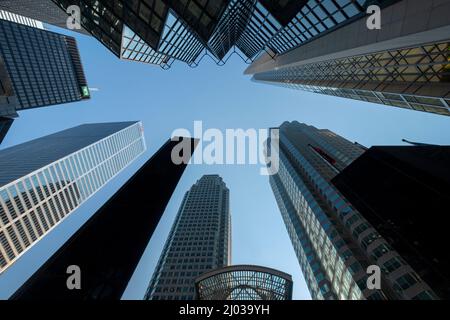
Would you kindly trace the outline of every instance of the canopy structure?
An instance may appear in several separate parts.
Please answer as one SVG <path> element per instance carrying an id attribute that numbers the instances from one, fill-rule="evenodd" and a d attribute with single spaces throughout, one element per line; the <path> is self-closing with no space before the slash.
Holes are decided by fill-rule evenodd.
<path id="1" fill-rule="evenodd" d="M 196 279 L 195 283 L 196 285 L 197 299 L 202 300 L 292 300 L 292 289 L 293 283 L 290 275 L 274 269 L 259 266 L 247 265 L 236 265 L 234 266 L 229 266 L 211 271 L 203 274 Z"/>

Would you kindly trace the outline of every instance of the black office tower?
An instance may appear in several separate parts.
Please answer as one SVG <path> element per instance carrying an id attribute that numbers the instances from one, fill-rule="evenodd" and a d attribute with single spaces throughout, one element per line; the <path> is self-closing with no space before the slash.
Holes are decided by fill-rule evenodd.
<path id="1" fill-rule="evenodd" d="M 2 142 L 6 135 L 14 120 L 10 118 L 0 117 L 0 143 Z"/>
<path id="2" fill-rule="evenodd" d="M 372 147 L 335 177 L 332 182 L 352 204 L 377 230 L 400 255 L 419 275 L 433 290 L 442 299 L 450 299 L 450 260 L 448 254 L 448 230 L 450 223 L 449 211 L 450 205 L 450 147 L 446 146 L 390 146 L 388 147 Z M 385 274 L 395 273 L 396 266 L 391 265 L 387 263 L 380 266 Z"/>
<path id="3" fill-rule="evenodd" d="M 95 1 L 81 0 L 51 0 L 65 12 L 72 4 L 81 8 L 81 25 L 98 40 L 117 56 L 123 59 L 132 60 L 159 65 L 167 70 L 174 60 L 180 60 L 195 68 L 203 57 L 207 55 L 220 65 L 224 64 L 233 53 L 238 53 L 248 64 L 265 52 L 272 58 L 337 27 L 356 17 L 365 14 L 365 0 L 324 1 L 290 0 L 279 1 L 269 0 L 137 0 L 133 1 L 115 0 L 99 0 Z"/>
<path id="4" fill-rule="evenodd" d="M 14 118 L 18 116 L 17 111 L 33 108 L 79 101 L 90 98 L 89 91 L 75 39 L 71 37 L 7 20 L 0 20 L 0 117 Z"/>
<path id="5" fill-rule="evenodd" d="M 116 194 L 112 197 L 10 298 L 13 299 L 92 300 L 90 299 L 113 300 L 120 299 L 144 251 L 187 164 L 174 164 L 171 158 L 172 149 L 179 143 L 183 143 L 186 147 L 190 147 L 189 159 L 197 143 L 196 139 L 184 138 L 181 142 L 169 141 L 146 162 Z M 81 271 L 81 290 L 69 290 L 66 283 L 68 277 L 67 268 L 72 265 L 77 265 Z"/>

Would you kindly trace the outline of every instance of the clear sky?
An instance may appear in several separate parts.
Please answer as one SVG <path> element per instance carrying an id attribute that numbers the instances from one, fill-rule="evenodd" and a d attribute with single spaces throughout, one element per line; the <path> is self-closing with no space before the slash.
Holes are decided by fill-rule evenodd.
<path id="1" fill-rule="evenodd" d="M 154 66 L 133 62 L 121 61 L 94 39 L 80 35 L 76 36 L 89 86 L 99 88 L 89 101 L 35 109 L 21 112 L 1 146 L 3 148 L 84 123 L 137 120 L 141 120 L 144 125 L 148 150 L 144 155 L 124 171 L 30 250 L 0 277 L 0 299 L 7 298 L 84 222 L 167 140 L 175 129 L 185 128 L 193 132 L 194 120 L 202 120 L 204 128 L 231 129 L 266 128 L 280 125 L 285 120 L 295 120 L 322 128 L 327 128 L 352 141 L 357 141 L 365 146 L 380 145 L 400 145 L 402 138 L 434 144 L 450 144 L 450 118 L 441 116 L 292 90 L 253 82 L 242 73 L 247 66 L 236 56 L 232 57 L 225 66 L 219 67 L 206 57 L 198 68 L 193 69 L 180 62 L 175 62 L 172 68 L 166 71 Z M 309 294 L 303 279 L 300 268 L 266 177 L 259 175 L 260 165 L 226 165 L 220 166 L 192 165 L 187 168 L 145 253 L 124 295 L 125 299 L 142 299 L 183 196 L 192 184 L 204 174 L 215 173 L 221 175 L 230 190 L 230 199 L 232 219 L 232 264 L 255 264 L 271 267 L 292 274 L 294 282 L 294 299 L 310 299 Z"/>

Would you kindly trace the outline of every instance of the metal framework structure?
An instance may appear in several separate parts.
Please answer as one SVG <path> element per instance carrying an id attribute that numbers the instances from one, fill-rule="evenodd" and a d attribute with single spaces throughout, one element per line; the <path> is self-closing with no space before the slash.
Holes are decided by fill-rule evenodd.
<path id="1" fill-rule="evenodd" d="M 291 300 L 293 283 L 290 275 L 274 269 L 259 266 L 249 265 L 235 265 L 218 269 L 205 273 L 197 278 L 195 282 L 196 286 L 197 299 L 202 300 Z"/>

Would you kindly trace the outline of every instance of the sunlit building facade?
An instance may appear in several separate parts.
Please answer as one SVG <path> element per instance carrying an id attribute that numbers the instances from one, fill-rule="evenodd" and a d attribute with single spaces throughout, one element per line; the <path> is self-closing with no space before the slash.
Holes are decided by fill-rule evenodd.
<path id="1" fill-rule="evenodd" d="M 82 28 L 76 29 L 69 29 L 67 24 L 68 20 L 71 21 L 67 13 L 63 11 L 51 0 L 0 0 L 0 10 L 3 10 L 9 14 L 14 14 L 21 16 L 21 20 L 26 20 L 30 19 L 37 20 L 42 27 L 42 22 L 56 26 L 61 28 L 65 28 L 75 32 L 87 35 L 90 34 Z"/>
<path id="2" fill-rule="evenodd" d="M 0 150 L 0 273 L 10 266 L 33 245 L 59 224 L 64 219 L 146 150 L 141 122 L 113 123 L 85 124 L 8 148 Z"/>
<path id="3" fill-rule="evenodd" d="M 195 289 L 195 279 L 200 275 L 208 271 L 229 265 L 231 257 L 231 220 L 229 204 L 229 191 L 221 177 L 217 175 L 205 175 L 195 183 L 185 195 L 148 288 L 144 299 L 151 300 L 194 300 L 196 296 Z"/>
<path id="4" fill-rule="evenodd" d="M 368 15 L 358 14 L 353 10 L 353 17 L 339 27 L 335 27 L 317 38 L 311 38 L 311 32 L 300 28 L 304 42 L 286 41 L 293 46 L 278 45 L 289 51 L 283 52 L 276 56 L 263 55 L 246 70 L 246 74 L 253 74 L 253 80 L 285 87 L 401 108 L 450 116 L 450 17 L 447 13 L 450 8 L 450 0 L 438 1 L 402 0 L 400 1 L 377 1 L 381 6 L 381 29 L 370 30 L 367 25 Z M 322 1 L 328 12 L 333 9 L 335 1 Z M 328 24 L 330 18 L 326 18 L 322 23 Z"/>
<path id="5" fill-rule="evenodd" d="M 352 205 L 331 182 L 334 177 L 365 152 L 365 148 L 349 141 L 326 129 L 320 129 L 296 122 L 284 122 L 279 129 L 279 147 L 268 140 L 266 153 L 279 153 L 279 170 L 270 176 L 270 183 L 310 292 L 313 299 L 340 299 L 344 300 L 375 299 L 436 299 L 436 295 L 414 270 L 400 256 L 397 252 Z M 380 262 L 387 262 L 387 267 L 396 269 L 396 264 L 401 263 L 399 271 L 389 276 L 385 273 L 381 273 L 381 290 L 367 288 L 368 267 L 373 265 L 378 266 Z"/>

